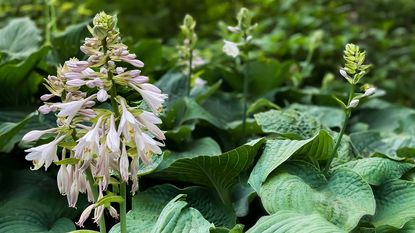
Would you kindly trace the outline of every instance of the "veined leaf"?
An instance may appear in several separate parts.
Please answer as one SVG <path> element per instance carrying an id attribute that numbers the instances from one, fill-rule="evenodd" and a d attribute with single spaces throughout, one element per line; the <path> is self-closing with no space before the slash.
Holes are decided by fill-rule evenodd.
<path id="1" fill-rule="evenodd" d="M 346 167 L 354 171 L 363 177 L 369 184 L 374 185 L 379 185 L 388 180 L 393 179 L 397 179 L 410 170 L 415 167 L 415 164 L 400 162 L 385 158 L 378 158 L 374 157 L 372 158 L 365 158 L 353 161 L 351 161 L 340 166 L 338 168 Z"/>
<path id="2" fill-rule="evenodd" d="M 291 211 L 279 211 L 274 214 L 269 216 L 261 217 L 255 225 L 245 233 L 346 233 L 347 231 L 341 229 L 336 226 L 317 214 L 302 214 Z"/>
<path id="3" fill-rule="evenodd" d="M 259 193 L 260 186 L 275 169 L 295 154 L 312 158 L 316 160 L 323 160 L 329 158 L 333 149 L 333 141 L 330 135 L 326 131 L 322 130 L 319 133 L 307 140 L 291 140 L 287 139 L 283 140 L 268 140 L 265 145 L 265 147 L 260 158 L 253 169 L 249 178 L 249 184 Z"/>
<path id="4" fill-rule="evenodd" d="M 364 132 L 354 133 L 350 135 L 351 140 L 359 152 L 363 155 L 369 156 L 374 153 L 380 153 L 385 155 L 392 159 L 399 160 L 403 158 L 397 156 L 397 151 L 402 148 L 415 148 L 415 138 L 413 135 L 407 134 L 383 133 L 375 131 L 366 131 Z M 405 156 L 404 154 L 400 154 L 401 157 Z"/>
<path id="5" fill-rule="evenodd" d="M 371 222 L 374 226 L 378 227 L 385 226 L 390 226 L 399 229 L 403 227 L 410 220 L 415 218 L 415 182 L 402 180 L 390 180 L 375 188 L 374 191 L 376 199 L 376 212 Z"/>
<path id="6" fill-rule="evenodd" d="M 304 114 L 309 115 L 313 117 L 319 121 L 322 125 L 328 128 L 336 127 L 340 128 L 345 117 L 344 112 L 341 108 L 327 107 L 325 106 L 309 105 L 293 104 L 288 107 L 288 109 L 290 109 L 295 110 Z"/>
<path id="7" fill-rule="evenodd" d="M 15 140 L 13 140 L 15 137 L 23 128 L 26 124 L 36 113 L 32 113 L 28 115 L 24 118 L 24 119 L 17 123 L 7 122 L 0 124 L 0 152 L 4 152 L 7 153 L 11 151 L 14 147 L 14 146 L 19 139 Z"/>
<path id="8" fill-rule="evenodd" d="M 263 143 L 264 139 L 259 139 L 252 141 L 230 151 L 221 154 L 219 147 L 216 142 L 209 138 L 205 138 L 195 141 L 187 152 L 177 153 L 171 153 L 168 158 L 163 161 L 152 176 L 170 180 L 177 180 L 202 185 L 214 188 L 224 202 L 229 203 L 229 198 L 228 196 L 230 188 L 236 183 L 236 179 L 239 174 L 249 168 L 252 164 L 259 149 Z"/>
<path id="9" fill-rule="evenodd" d="M 185 219 L 195 215 L 199 219 L 203 217 L 219 226 L 224 224 L 229 225 L 235 225 L 235 216 L 230 213 L 228 207 L 225 207 L 216 194 L 209 189 L 202 187 L 195 186 L 184 189 L 179 189 L 174 186 L 166 184 L 166 185 L 155 186 L 142 192 L 133 198 L 132 210 L 127 213 L 127 226 L 128 232 L 151 232 L 155 228 L 157 220 L 159 223 L 159 229 L 166 226 L 159 222 L 167 220 L 162 215 L 163 209 L 170 209 L 166 206 L 175 196 L 182 194 L 186 195 L 186 200 L 188 204 L 184 203 L 186 205 L 185 209 L 193 209 L 190 216 L 187 215 L 188 210 L 180 212 L 174 212 L 178 209 L 174 209 L 173 213 L 180 215 L 185 213 Z M 119 224 L 117 224 L 109 231 L 112 233 L 120 232 Z M 180 222 L 175 225 L 178 229 L 189 223 L 187 222 Z M 194 210 L 198 209 L 197 215 Z M 212 225 L 210 223 L 207 229 Z M 170 233 L 174 231 L 166 231 Z"/>
<path id="10" fill-rule="evenodd" d="M 283 210 L 291 210 L 298 213 L 307 214 L 319 213 L 321 216 L 342 229 L 349 231 L 356 227 L 362 216 L 375 214 L 375 200 L 370 186 L 356 173 L 348 169 L 339 169 L 334 171 L 331 175 L 328 181 L 320 171 L 306 163 L 297 161 L 290 163 L 284 164 L 267 180 L 261 188 L 259 195 L 264 207 L 268 213 L 273 214 Z"/>
<path id="11" fill-rule="evenodd" d="M 259 113 L 254 115 L 257 122 L 262 128 L 264 132 L 269 133 L 275 133 L 287 137 L 297 139 L 306 139 L 310 138 L 314 136 L 318 133 L 322 126 L 315 118 L 305 114 L 299 112 L 294 110 L 270 110 L 270 111 Z"/>
<path id="12" fill-rule="evenodd" d="M 186 98 L 185 100 L 186 106 L 186 111 L 184 116 L 183 117 L 182 122 L 189 121 L 187 120 L 192 120 L 201 119 L 206 121 L 218 128 L 222 129 L 226 129 L 227 126 L 225 122 L 216 117 L 212 115 L 194 100 Z"/>
<path id="13" fill-rule="evenodd" d="M 6 61 L 18 59 L 24 59 L 37 50 L 38 46 L 41 41 L 41 33 L 33 21 L 26 17 L 24 18 L 20 18 L 12 19 L 4 28 L 0 29 L 0 53 L 4 53 L 6 55 L 5 60 L 0 61 L 0 64 Z"/>

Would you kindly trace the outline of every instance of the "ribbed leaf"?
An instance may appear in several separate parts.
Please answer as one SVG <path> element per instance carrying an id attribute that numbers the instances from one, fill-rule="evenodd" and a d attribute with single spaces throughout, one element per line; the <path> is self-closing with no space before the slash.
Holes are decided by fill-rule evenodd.
<path id="1" fill-rule="evenodd" d="M 31 54 L 35 52 L 38 48 L 38 46 L 41 41 L 40 30 L 36 28 L 35 22 L 26 17 L 24 18 L 19 18 L 11 20 L 4 28 L 0 29 L 0 53 L 5 53 L 5 60 L 1 61 L 0 60 L 0 64 L 8 60 L 20 59 L 24 59 Z"/>
<path id="2" fill-rule="evenodd" d="M 219 147 L 215 141 L 209 138 L 204 138 L 196 141 L 190 147 L 187 152 L 177 153 L 172 152 L 167 159 L 161 163 L 157 170 L 151 175 L 163 179 L 183 181 L 206 186 L 214 188 L 216 190 L 223 201 L 229 203 L 229 189 L 236 183 L 236 179 L 241 172 L 249 168 L 252 164 L 259 149 L 263 143 L 264 139 L 259 139 L 252 141 L 230 151 L 221 154 Z"/>
<path id="3" fill-rule="evenodd" d="M 308 105 L 295 104 L 297 103 L 290 105 L 288 109 L 291 109 L 313 117 L 318 120 L 321 124 L 327 128 L 338 127 L 340 128 L 345 116 L 343 110 L 340 108 L 328 107 L 324 106 Z"/>
<path id="4" fill-rule="evenodd" d="M 415 164 L 400 162 L 385 158 L 375 158 L 365 158 L 349 162 L 338 167 L 340 168 L 345 167 L 350 169 L 354 171 L 363 177 L 369 184 L 374 185 L 378 185 L 390 179 L 395 179 L 399 178 L 414 167 L 415 167 Z"/>
<path id="5" fill-rule="evenodd" d="M 215 226 L 211 224 L 205 219 L 203 217 L 198 210 L 187 206 L 187 202 L 180 200 L 183 195 L 179 195 L 171 200 L 163 209 L 151 233 L 189 233 L 198 232 L 202 233 L 204 232 L 208 233 L 210 228 Z"/>
<path id="6" fill-rule="evenodd" d="M 403 148 L 415 148 L 415 138 L 413 135 L 407 134 L 383 133 L 375 131 L 364 131 L 366 132 L 354 133 L 350 135 L 350 136 L 353 143 L 362 155 L 368 156 L 374 153 L 380 153 L 385 155 L 393 159 L 400 159 L 397 154 L 398 149 Z M 399 154 L 400 157 L 405 157 L 405 154 Z"/>
<path id="7" fill-rule="evenodd" d="M 391 180 L 386 182 L 380 186 L 374 189 L 376 200 L 376 213 L 372 220 L 372 224 L 377 227 L 386 226 L 391 226 L 399 229 L 403 227 L 407 222 L 415 217 L 415 183 L 411 181 L 399 180 Z"/>
<path id="8" fill-rule="evenodd" d="M 278 171 L 270 178 L 262 186 L 259 194 L 264 207 L 268 213 L 272 214 L 282 210 L 291 210 L 305 214 L 310 214 L 318 212 L 321 216 L 342 229 L 349 231 L 357 225 L 363 215 L 373 215 L 375 211 L 375 200 L 370 186 L 356 173 L 347 169 L 338 169 L 332 173 L 328 181 L 322 173 L 310 165 L 299 161 L 296 162 L 288 163 L 280 167 Z"/>
<path id="9" fill-rule="evenodd" d="M 274 170 L 296 153 L 304 157 L 309 157 L 316 160 L 326 159 L 330 156 L 333 149 L 333 141 L 330 135 L 326 131 L 322 130 L 312 138 L 305 140 L 268 140 L 260 158 L 252 171 L 248 183 L 258 192 L 261 185 Z"/>
<path id="10" fill-rule="evenodd" d="M 254 116 L 257 122 L 262 128 L 264 132 L 269 133 L 275 133 L 286 137 L 300 139 L 306 139 L 310 138 L 314 136 L 318 133 L 321 128 L 321 124 L 313 117 L 309 115 L 293 110 L 271 110 L 266 112 L 255 114 Z"/>
<path id="11" fill-rule="evenodd" d="M 0 232 L 21 233 L 21 232 L 34 233 L 41 233 L 45 232 L 55 233 L 68 232 L 76 229 L 74 224 L 70 219 L 76 216 L 75 210 L 68 208 L 65 198 L 60 195 L 56 187 L 56 181 L 41 172 L 27 171 L 9 174 L 8 179 L 3 181 L 9 183 L 1 185 L 11 187 L 5 192 L 1 193 L 1 200 L 3 201 L 0 206 Z M 82 204 L 78 206 L 82 209 Z"/>
<path id="12" fill-rule="evenodd" d="M 179 189 L 171 185 L 159 185 L 151 188 L 134 197 L 132 205 L 132 210 L 127 213 L 127 232 L 182 232 L 178 230 L 188 230 L 191 226 L 204 228 L 204 232 L 208 232 L 208 229 L 212 226 L 203 216 L 219 221 L 225 221 L 219 218 L 226 218 L 226 209 L 217 197 L 212 196 L 212 192 L 205 188 L 201 187 L 190 187 L 186 189 Z M 116 233 L 120 232 L 120 225 L 116 224 L 110 231 L 110 233 Z M 176 195 L 186 195 L 187 202 L 181 201 L 177 201 Z M 201 208 L 201 213 L 197 209 Z"/>
<path id="13" fill-rule="evenodd" d="M 269 216 L 261 217 L 255 225 L 245 233 L 344 233 L 348 232 L 337 227 L 323 218 L 317 214 L 311 214 L 309 215 L 296 213 L 291 211 L 279 211 L 274 214 Z"/>

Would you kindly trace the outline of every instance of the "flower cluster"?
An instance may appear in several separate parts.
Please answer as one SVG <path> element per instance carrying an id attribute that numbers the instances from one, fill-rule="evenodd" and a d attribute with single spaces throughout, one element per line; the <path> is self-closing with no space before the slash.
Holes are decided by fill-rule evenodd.
<path id="1" fill-rule="evenodd" d="M 57 180 L 60 193 L 67 196 L 69 207 L 75 207 L 77 202 L 79 193 L 87 193 L 89 201 L 95 202 L 86 209 L 82 215 L 78 225 L 82 226 L 92 209 L 95 209 L 95 219 L 97 223 L 106 207 L 113 217 L 117 217 L 117 211 L 109 205 L 98 205 L 97 201 L 105 196 L 106 191 L 110 183 L 110 177 L 114 176 L 121 182 L 132 181 L 132 194 L 138 190 L 137 171 L 141 162 L 147 164 L 151 162 L 151 155 L 160 154 L 165 137 L 163 132 L 157 127 L 161 122 L 159 115 L 167 95 L 162 93 L 159 88 L 149 83 L 148 77 L 141 75 L 139 68 L 143 67 L 144 63 L 136 58 L 122 42 L 116 25 L 117 19 L 103 12 L 94 17 L 92 28 L 88 27 L 93 37 L 86 39 L 80 50 L 88 56 L 88 60 L 82 61 L 75 58 L 71 59 L 58 68 L 56 76 L 49 76 L 46 80 L 46 86 L 50 93 L 42 96 L 41 100 L 45 103 L 38 109 L 42 114 L 55 113 L 57 118 L 57 127 L 41 131 L 37 130 L 30 132 L 24 136 L 22 140 L 28 142 L 35 141 L 45 135 L 55 138 L 48 143 L 28 149 L 26 159 L 34 163 L 33 169 L 38 169 L 44 166 L 46 170 L 53 162 L 60 165 Z M 127 87 L 141 95 L 143 102 L 137 108 L 129 105 L 127 100 L 121 96 L 117 95 L 117 87 Z M 122 66 L 131 66 L 136 68 L 129 70 Z M 58 156 L 58 150 L 61 150 L 61 157 Z M 95 196 L 93 189 L 98 189 Z M 112 103 L 110 108 L 106 102 Z"/>
<path id="2" fill-rule="evenodd" d="M 241 35 L 243 42 L 239 43 L 234 42 L 226 40 L 224 40 L 223 52 L 229 56 L 233 57 L 234 58 L 240 56 L 241 53 L 239 47 L 244 47 L 252 38 L 251 33 L 253 29 L 258 25 L 256 24 L 252 25 L 252 21 L 253 15 L 251 11 L 250 11 L 246 8 L 241 8 L 237 15 L 237 19 L 238 23 L 236 26 L 228 26 L 227 29 L 231 32 L 237 34 L 241 34 Z"/>
<path id="3" fill-rule="evenodd" d="M 341 68 L 339 72 L 353 87 L 360 83 L 360 80 L 367 74 L 369 69 L 372 65 L 366 65 L 364 64 L 366 52 L 360 50 L 359 46 L 352 44 L 347 44 L 345 47 L 344 54 L 343 56 L 345 60 L 345 64 L 344 68 Z M 349 109 L 357 107 L 361 99 L 372 95 L 376 92 L 376 88 L 368 84 L 364 84 L 361 89 L 365 92 L 352 98 L 350 95 L 349 101 L 346 107 Z"/>

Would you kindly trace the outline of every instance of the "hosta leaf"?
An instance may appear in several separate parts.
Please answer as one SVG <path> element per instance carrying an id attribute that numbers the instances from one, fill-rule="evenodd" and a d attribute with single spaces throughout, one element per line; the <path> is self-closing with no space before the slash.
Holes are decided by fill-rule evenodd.
<path id="1" fill-rule="evenodd" d="M 321 128 L 321 124 L 313 117 L 299 112 L 294 110 L 271 110 L 266 112 L 255 114 L 254 116 L 257 122 L 262 128 L 264 132 L 269 133 L 275 133 L 286 137 L 300 139 L 307 139 L 312 137 L 318 133 Z"/>
<path id="2" fill-rule="evenodd" d="M 401 148 L 415 148 L 415 138 L 413 135 L 405 134 L 385 133 L 381 133 L 376 131 L 366 131 L 364 132 L 354 133 L 350 135 L 351 140 L 359 152 L 363 155 L 369 156 L 374 153 L 380 153 L 385 155 L 393 159 L 402 159 L 397 156 L 397 150 Z M 402 153 L 400 156 L 404 156 Z"/>
<path id="3" fill-rule="evenodd" d="M 203 217 L 220 225 L 220 222 L 223 222 L 229 220 L 229 211 L 221 202 L 214 192 L 206 188 L 196 186 L 183 189 L 179 189 L 171 185 L 159 185 L 146 190 L 133 198 L 132 210 L 127 213 L 127 226 L 128 232 L 151 232 L 155 227 L 157 221 L 165 221 L 165 218 L 159 219 L 165 206 L 175 197 L 181 194 L 185 194 L 188 207 L 200 211 L 196 214 L 198 218 Z M 109 231 L 112 233 L 120 232 L 120 227 L 118 223 Z M 235 217 L 230 217 L 231 221 L 234 225 Z M 194 215 L 195 211 L 189 211 Z M 181 223 L 177 225 L 180 226 Z"/>
<path id="4" fill-rule="evenodd" d="M 198 232 L 202 233 L 204 232 L 208 233 L 210 228 L 215 225 L 211 224 L 205 219 L 203 217 L 198 210 L 187 206 L 186 202 L 179 199 L 184 195 L 179 195 L 169 202 L 163 209 L 151 233 L 187 233 Z"/>
<path id="5" fill-rule="evenodd" d="M 394 227 L 388 226 L 386 226 L 380 227 L 376 229 L 376 233 L 411 233 L 415 232 L 415 219 L 411 219 L 413 220 L 408 221 L 402 228 L 398 229 Z"/>
<path id="6" fill-rule="evenodd" d="M 265 145 L 265 147 L 260 158 L 252 171 L 248 183 L 259 193 L 260 186 L 275 169 L 292 156 L 297 153 L 305 157 L 310 157 L 317 160 L 326 159 L 330 156 L 333 149 L 333 141 L 330 135 L 326 131 L 322 130 L 312 138 L 305 140 L 268 140 Z"/>
<path id="7" fill-rule="evenodd" d="M 180 153 L 173 153 L 164 161 L 160 165 L 156 172 L 152 176 L 170 180 L 177 180 L 207 186 L 215 189 L 218 193 L 223 201 L 229 203 L 229 199 L 228 194 L 231 187 L 236 183 L 236 179 L 241 172 L 249 168 L 252 164 L 259 149 L 263 143 L 264 139 L 258 139 L 245 144 L 239 147 L 224 153 L 220 153 L 220 150 L 216 142 L 209 138 L 205 138 L 195 141 L 188 151 Z"/>
<path id="8" fill-rule="evenodd" d="M 399 229 L 403 227 L 408 221 L 415 218 L 415 183 L 411 181 L 399 180 L 390 180 L 375 188 L 374 191 L 376 199 L 376 213 L 372 220 L 372 224 L 377 227 L 386 226 L 391 226 Z"/>
<path id="9" fill-rule="evenodd" d="M 85 55 L 80 51 L 80 47 L 83 42 L 84 38 L 88 36 L 89 33 L 87 29 L 88 22 L 85 22 L 74 25 L 69 25 L 64 31 L 54 34 L 51 41 L 53 46 L 52 53 L 51 53 L 55 64 L 61 64 L 73 57 L 76 57 L 80 59 Z"/>
<path id="10" fill-rule="evenodd" d="M 385 158 L 378 158 L 375 157 L 371 158 L 365 158 L 353 161 L 351 161 L 338 167 L 341 168 L 345 167 L 354 171 L 363 177 L 369 184 L 374 185 L 378 185 L 390 179 L 395 179 L 399 178 L 414 167 L 415 167 L 415 164 L 400 162 Z"/>
<path id="11" fill-rule="evenodd" d="M 334 171 L 331 175 L 328 181 L 322 173 L 312 166 L 299 161 L 285 164 L 278 169 L 264 184 L 261 188 L 259 195 L 264 207 L 268 213 L 273 214 L 281 210 L 290 210 L 305 214 L 312 214 L 318 212 L 321 216 L 342 229 L 349 231 L 357 225 L 363 215 L 373 215 L 375 211 L 375 200 L 370 186 L 356 173 L 347 169 L 339 169 Z"/>
<path id="12" fill-rule="evenodd" d="M 341 229 L 331 223 L 319 215 L 317 214 L 302 214 L 290 211 L 279 211 L 272 215 L 261 217 L 255 225 L 245 233 L 346 233 L 347 231 Z"/>
<path id="13" fill-rule="evenodd" d="M 12 19 L 4 28 L 0 29 L 0 53 L 6 53 L 6 60 L 23 59 L 36 51 L 41 40 L 41 33 L 39 29 L 37 29 L 35 23 L 31 20 L 28 17 L 22 18 Z"/>
<path id="14" fill-rule="evenodd" d="M 222 227 L 217 228 L 215 227 L 210 229 L 210 233 L 243 233 L 244 225 L 240 224 L 235 225 L 232 229 L 230 229 Z"/>
<path id="15" fill-rule="evenodd" d="M 38 65 L 46 55 L 49 49 L 48 47 L 43 47 L 38 50 L 32 53 L 24 60 L 20 62 L 13 62 L 11 61 L 0 65 L 0 105 L 5 106 L 11 106 L 21 104 L 27 104 L 33 102 L 33 95 L 38 91 L 38 87 L 41 82 L 43 77 L 33 71 Z"/>
<path id="16" fill-rule="evenodd" d="M 226 127 L 226 122 L 222 121 L 221 119 L 217 118 L 211 114 L 194 100 L 186 98 L 185 100 L 186 106 L 186 111 L 184 116 L 183 117 L 182 122 L 186 121 L 191 120 L 201 119 L 206 121 L 218 128 L 223 129 L 227 128 Z"/>
<path id="17" fill-rule="evenodd" d="M 1 198 L 3 201 L 0 205 L 0 232 L 13 232 L 17 233 L 24 232 L 32 233 L 54 232 L 58 233 L 71 231 L 76 229 L 74 224 L 70 218 L 74 218 L 76 215 L 75 210 L 68 208 L 65 198 L 58 193 L 55 180 L 45 175 L 43 172 L 26 170 L 22 172 L 14 173 L 9 174 L 9 179 L 2 181 L 7 183 L 2 183 L 2 186 L 10 187 L 7 192 L 3 192 Z M 82 208 L 82 204 L 77 206 Z"/>
<path id="18" fill-rule="evenodd" d="M 13 140 L 17 135 L 24 127 L 27 123 L 35 114 L 36 113 L 32 113 L 32 114 L 27 115 L 24 119 L 17 123 L 8 122 L 2 123 L 0 125 L 0 152 L 4 152 L 7 153 L 11 151 L 14 147 L 15 143 L 20 139 L 14 140 Z"/>
<path id="19" fill-rule="evenodd" d="M 288 107 L 288 108 L 311 116 L 318 120 L 322 125 L 328 128 L 337 127 L 341 127 L 342 123 L 344 120 L 344 111 L 340 108 L 329 107 L 323 106 L 309 105 L 293 104 Z"/>

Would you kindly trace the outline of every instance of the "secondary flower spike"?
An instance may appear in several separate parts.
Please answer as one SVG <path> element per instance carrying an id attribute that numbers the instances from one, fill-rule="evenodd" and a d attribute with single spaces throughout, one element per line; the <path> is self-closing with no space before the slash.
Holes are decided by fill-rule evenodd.
<path id="1" fill-rule="evenodd" d="M 57 180 L 58 189 L 62 195 L 66 195 L 69 207 L 75 207 L 80 193 L 87 193 L 89 201 L 94 203 L 85 209 L 78 223 L 81 227 L 94 209 L 94 219 L 97 224 L 106 208 L 114 219 L 118 217 L 117 211 L 108 203 L 100 201 L 107 195 L 117 195 L 112 191 L 107 193 L 108 186 L 119 184 L 113 182 L 114 177 L 119 182 L 132 182 L 132 188 L 131 193 L 135 193 L 138 188 L 138 181 L 137 174 L 140 163 L 149 164 L 153 161 L 152 156 L 156 154 L 161 154 L 165 139 L 164 132 L 157 126 L 162 123 L 159 115 L 163 109 L 163 104 L 167 97 L 159 88 L 149 82 L 149 78 L 140 74 L 142 70 L 136 69 L 143 67 L 144 63 L 134 54 L 129 52 L 128 47 L 122 43 L 119 31 L 117 27 L 117 18 L 102 12 L 95 16 L 92 27 L 88 27 L 92 37 L 86 38 L 80 50 L 87 56 L 86 60 L 70 59 L 57 69 L 57 74 L 47 76 L 45 86 L 51 93 L 43 95 L 41 99 L 44 103 L 38 110 L 43 114 L 54 113 L 57 118 L 57 126 L 53 128 L 44 130 L 35 130 L 26 134 L 22 140 L 27 143 L 35 141 L 41 138 L 47 139 L 54 138 L 49 142 L 26 150 L 27 154 L 26 159 L 34 163 L 33 169 L 38 169 L 44 166 L 47 170 L 53 162 L 61 166 L 58 173 Z M 122 87 L 138 93 L 141 97 L 141 104 L 131 105 L 130 101 L 124 97 L 117 94 L 117 88 Z M 59 99 L 61 102 L 52 102 Z"/>

